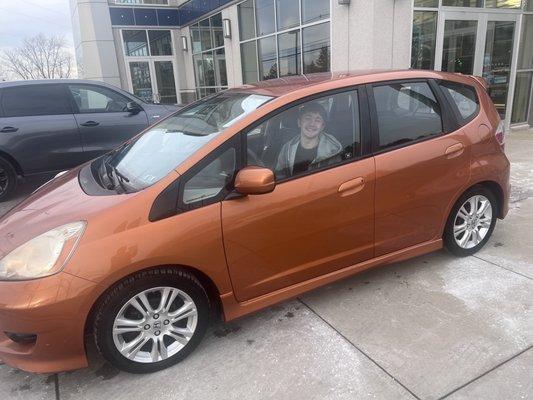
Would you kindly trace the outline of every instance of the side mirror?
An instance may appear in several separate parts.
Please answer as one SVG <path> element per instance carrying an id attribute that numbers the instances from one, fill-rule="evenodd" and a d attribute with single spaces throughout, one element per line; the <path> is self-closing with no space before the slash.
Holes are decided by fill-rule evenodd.
<path id="1" fill-rule="evenodd" d="M 239 171 L 236 177 L 235 184 L 235 190 L 239 193 L 245 195 L 256 195 L 269 193 L 273 191 L 276 185 L 273 171 L 267 168 L 254 166 L 250 166 Z"/>
<path id="2" fill-rule="evenodd" d="M 137 103 L 133 102 L 128 102 L 126 107 L 126 111 L 134 115 L 139 113 L 143 110 L 142 109 Z"/>

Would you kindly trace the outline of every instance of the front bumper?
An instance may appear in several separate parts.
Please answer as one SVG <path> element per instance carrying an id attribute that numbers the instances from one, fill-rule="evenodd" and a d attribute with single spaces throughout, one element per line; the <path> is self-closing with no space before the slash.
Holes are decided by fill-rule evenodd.
<path id="1" fill-rule="evenodd" d="M 9 365 L 29 372 L 44 373 L 52 373 L 82 368 L 87 366 L 87 362 L 84 343 L 85 322 L 93 301 L 92 296 L 95 283 L 62 272 L 53 276 L 30 281 L 14 282 L 0 282 L 0 360 Z M 10 339 L 5 332 L 36 335 L 36 341 L 29 343 L 18 343 Z"/>

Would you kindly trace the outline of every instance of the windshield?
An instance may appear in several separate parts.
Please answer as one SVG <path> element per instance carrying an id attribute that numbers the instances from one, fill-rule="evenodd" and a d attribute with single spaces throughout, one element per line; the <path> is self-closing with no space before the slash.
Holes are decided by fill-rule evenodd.
<path id="1" fill-rule="evenodd" d="M 99 180 L 104 187 L 123 192 L 137 191 L 147 187 L 157 182 L 177 167 L 186 159 L 224 130 L 271 99 L 272 97 L 254 94 L 230 93 L 226 92 L 196 103 L 180 111 L 175 115 L 154 126 L 134 141 L 124 145 L 101 159 L 101 163 L 98 169 Z"/>

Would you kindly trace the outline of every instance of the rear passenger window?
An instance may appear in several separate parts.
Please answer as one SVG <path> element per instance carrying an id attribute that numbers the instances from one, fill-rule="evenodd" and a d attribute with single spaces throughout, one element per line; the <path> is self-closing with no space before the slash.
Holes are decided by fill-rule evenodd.
<path id="1" fill-rule="evenodd" d="M 414 83 L 396 83 L 374 87 L 374 95 L 378 119 L 379 137 L 379 149 L 384 149 L 441 134 L 443 130 L 441 114 L 441 109 L 427 82 L 416 82 Z"/>
<path id="2" fill-rule="evenodd" d="M 69 114 L 72 113 L 68 97 L 66 95 L 61 85 L 31 85 L 5 88 L 2 97 L 3 116 L 8 117 L 36 116 Z"/>
<path id="3" fill-rule="evenodd" d="M 452 101 L 457 107 L 460 114 L 464 121 L 468 120 L 472 117 L 476 115 L 479 109 L 479 101 L 475 90 L 476 89 L 470 86 L 451 82 L 441 82 L 440 85 L 443 89 L 445 93 L 449 94 Z"/>

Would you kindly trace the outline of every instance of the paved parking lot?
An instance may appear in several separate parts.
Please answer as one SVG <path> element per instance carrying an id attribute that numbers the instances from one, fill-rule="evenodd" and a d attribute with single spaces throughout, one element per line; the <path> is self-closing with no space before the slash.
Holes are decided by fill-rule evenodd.
<path id="1" fill-rule="evenodd" d="M 508 139 L 507 150 L 512 163 L 513 191 L 511 209 L 507 219 L 499 222 L 492 238 L 485 248 L 474 257 L 458 259 L 443 251 L 368 272 L 325 287 L 296 299 L 232 323 L 213 326 L 200 346 L 187 360 L 172 368 L 155 374 L 140 376 L 119 372 L 104 362 L 89 344 L 90 368 L 51 376 L 29 374 L 4 366 L 0 366 L 0 399 L 197 399 L 441 399 L 533 399 L 533 246 L 533 131 L 513 133 Z M 0 214 L 13 205 L 13 201 L 0 206 Z"/>

